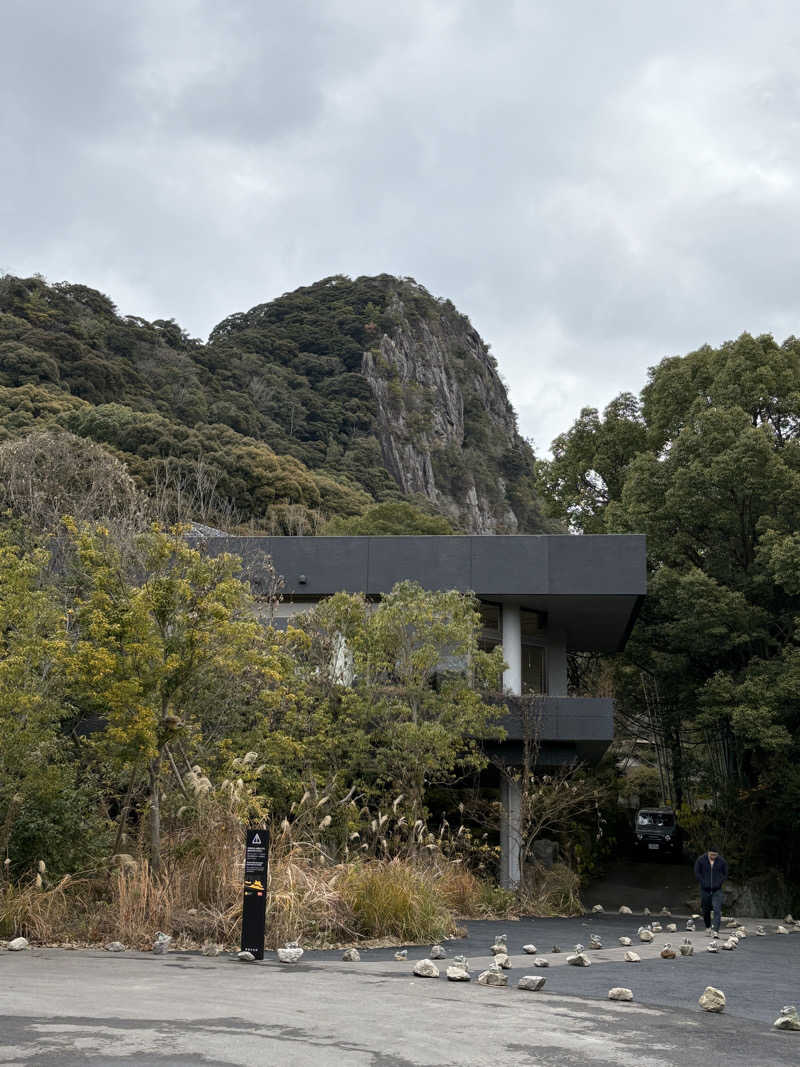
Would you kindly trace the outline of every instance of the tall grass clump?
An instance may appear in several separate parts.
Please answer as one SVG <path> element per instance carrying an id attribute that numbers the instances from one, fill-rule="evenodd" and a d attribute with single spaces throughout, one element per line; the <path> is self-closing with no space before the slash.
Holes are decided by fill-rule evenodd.
<path id="1" fill-rule="evenodd" d="M 392 939 L 411 942 L 438 940 L 453 935 L 456 928 L 453 914 L 447 906 L 436 869 L 432 866 L 415 865 L 407 860 L 397 858 L 390 860 L 376 860 L 350 865 L 342 882 L 342 893 L 355 917 L 360 936 L 371 939 Z"/>
<path id="2" fill-rule="evenodd" d="M 563 863 L 556 863 L 548 868 L 536 865 L 526 871 L 525 883 L 520 891 L 520 907 L 526 913 L 542 917 L 575 916 L 582 914 L 583 908 L 580 896 L 580 875 Z"/>

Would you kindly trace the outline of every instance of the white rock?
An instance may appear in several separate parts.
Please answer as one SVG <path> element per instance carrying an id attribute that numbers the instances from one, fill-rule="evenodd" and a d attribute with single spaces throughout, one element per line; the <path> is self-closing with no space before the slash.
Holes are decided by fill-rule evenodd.
<path id="1" fill-rule="evenodd" d="M 646 917 L 647 916 L 651 915 L 651 911 L 648 906 L 643 909 L 643 913 Z"/>
<path id="2" fill-rule="evenodd" d="M 719 950 L 719 941 L 714 940 L 706 946 L 706 951 L 712 953 L 717 953 Z"/>
<path id="3" fill-rule="evenodd" d="M 499 967 L 505 970 L 510 969 L 512 965 L 508 955 L 504 954 L 499 954 L 495 956 L 494 962 L 495 966 Z"/>
<path id="4" fill-rule="evenodd" d="M 795 1006 L 785 1006 L 778 1017 L 773 1024 L 774 1028 L 781 1030 L 794 1031 L 800 1031 L 800 1016 Z"/>
<path id="5" fill-rule="evenodd" d="M 342 961 L 347 962 L 359 962 L 361 958 L 360 954 L 356 948 L 351 948 L 344 951 L 342 958 Z"/>
<path id="6" fill-rule="evenodd" d="M 598 935 L 592 935 L 590 942 L 590 949 L 595 950 L 599 950 L 603 948 L 602 942 Z"/>
<path id="7" fill-rule="evenodd" d="M 587 967 L 591 965 L 591 961 L 588 956 L 581 952 L 567 956 L 566 963 L 573 966 L 580 967 Z"/>
<path id="8" fill-rule="evenodd" d="M 766 932 L 763 925 L 758 925 L 756 928 L 756 936 L 766 936 Z"/>
<path id="9" fill-rule="evenodd" d="M 731 951 L 737 947 L 738 943 L 737 939 L 733 938 L 728 938 L 726 941 L 722 942 L 721 946 L 722 950 Z"/>
<path id="10" fill-rule="evenodd" d="M 215 957 L 219 955 L 223 952 L 223 946 L 220 944 L 208 942 L 203 945 L 201 952 L 203 956 L 210 957 Z"/>
<path id="11" fill-rule="evenodd" d="M 673 923 L 666 924 L 666 931 L 672 933 L 677 932 L 677 924 Z"/>
<path id="12" fill-rule="evenodd" d="M 508 985 L 508 977 L 498 968 L 490 968 L 480 974 L 477 980 L 479 985 L 490 986 L 500 987 Z"/>
<path id="13" fill-rule="evenodd" d="M 687 938 L 680 946 L 680 952 L 682 956 L 691 956 L 694 954 L 694 950 L 692 942 Z"/>
<path id="14" fill-rule="evenodd" d="M 667 906 L 663 906 L 661 910 L 661 914 L 667 916 L 671 916 L 671 911 Z"/>
<path id="15" fill-rule="evenodd" d="M 690 918 L 686 924 L 686 931 L 694 932 L 696 928 L 696 925 L 694 920 Z"/>
<path id="16" fill-rule="evenodd" d="M 785 926 L 779 924 L 776 929 L 776 934 L 788 934 L 788 931 Z"/>
<path id="17" fill-rule="evenodd" d="M 471 976 L 468 970 L 461 966 L 451 965 L 446 968 L 446 976 L 449 981 L 467 982 L 471 981 Z"/>
<path id="18" fill-rule="evenodd" d="M 787 925 L 793 925 L 795 921 L 790 912 L 785 917 L 783 921 Z"/>
<path id="19" fill-rule="evenodd" d="M 698 1003 L 703 1010 L 710 1012 L 722 1012 L 726 1004 L 725 994 L 720 990 L 712 986 L 707 986 L 705 990 L 699 998 Z"/>
<path id="20" fill-rule="evenodd" d="M 624 961 L 626 962 L 635 963 L 640 962 L 641 958 L 635 951 L 629 950 L 624 955 Z"/>
<path id="21" fill-rule="evenodd" d="M 618 910 L 620 915 L 621 914 L 629 915 L 633 913 L 632 912 L 631 908 L 623 904 Z"/>
<path id="22" fill-rule="evenodd" d="M 541 968 L 545 968 L 549 967 L 549 962 L 546 958 L 539 957 L 534 960 L 534 967 Z"/>
<path id="23" fill-rule="evenodd" d="M 441 945 L 432 945 L 429 955 L 429 959 L 437 960 L 446 959 L 447 954 Z"/>
<path id="24" fill-rule="evenodd" d="M 544 987 L 546 980 L 543 976 L 537 976 L 527 975 L 520 978 L 518 984 L 518 989 L 536 992 L 540 990 Z"/>
<path id="25" fill-rule="evenodd" d="M 653 922 L 651 926 L 652 933 L 662 932 L 663 929 L 661 924 L 657 922 Z"/>
<path id="26" fill-rule="evenodd" d="M 28 940 L 24 937 L 20 936 L 9 941 L 6 948 L 11 952 L 27 950 L 29 946 Z"/>
<path id="27" fill-rule="evenodd" d="M 407 949 L 402 949 L 394 953 L 395 960 L 402 961 L 407 959 L 408 951 Z"/>
<path id="28" fill-rule="evenodd" d="M 624 947 L 631 946 L 632 942 L 631 938 L 624 936 L 620 936 L 618 939 L 619 944 Z"/>
<path id="29" fill-rule="evenodd" d="M 112 941 L 114 942 L 107 943 L 104 947 L 106 951 L 114 953 L 123 952 L 125 951 L 125 946 L 121 942 L 117 941 Z"/>
<path id="30" fill-rule="evenodd" d="M 167 954 L 172 939 L 171 935 L 161 932 L 157 932 L 155 938 L 152 948 L 153 954 Z"/>
<path id="31" fill-rule="evenodd" d="M 639 938 L 641 942 L 646 943 L 651 943 L 654 939 L 654 935 L 652 931 L 645 929 L 639 930 Z"/>
<path id="32" fill-rule="evenodd" d="M 277 957 L 280 962 L 290 964 L 297 963 L 302 958 L 304 951 L 297 942 L 289 942 L 284 947 L 277 950 Z"/>
<path id="33" fill-rule="evenodd" d="M 604 912 L 604 908 L 601 904 L 597 904 L 592 907 L 592 913 L 598 914 Z"/>
<path id="34" fill-rule="evenodd" d="M 413 975 L 421 977 L 438 978 L 440 974 L 439 969 L 431 959 L 423 959 L 415 964 L 413 971 Z"/>
<path id="35" fill-rule="evenodd" d="M 633 1001 L 633 995 L 632 990 L 624 987 L 612 987 L 608 993 L 608 999 L 616 1001 Z"/>
<path id="36" fill-rule="evenodd" d="M 255 955 L 247 951 L 241 951 L 237 953 L 237 957 L 240 961 L 245 962 L 251 962 L 255 960 Z"/>
<path id="37" fill-rule="evenodd" d="M 526 954 L 535 955 L 537 951 L 536 946 L 532 944 L 528 944 L 523 946 L 523 950 Z"/>

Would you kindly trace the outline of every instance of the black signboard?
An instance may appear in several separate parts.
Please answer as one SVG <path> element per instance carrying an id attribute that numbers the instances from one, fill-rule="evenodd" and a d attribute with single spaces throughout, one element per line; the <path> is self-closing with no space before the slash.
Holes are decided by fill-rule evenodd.
<path id="1" fill-rule="evenodd" d="M 247 830 L 244 875 L 244 889 L 242 919 L 241 950 L 250 952 L 258 961 L 264 958 L 265 921 L 268 881 L 268 867 L 269 833 L 264 829 Z"/>

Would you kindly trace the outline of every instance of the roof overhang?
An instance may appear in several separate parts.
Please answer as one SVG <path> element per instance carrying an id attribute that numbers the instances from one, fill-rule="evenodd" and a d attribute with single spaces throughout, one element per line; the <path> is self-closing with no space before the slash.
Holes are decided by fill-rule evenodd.
<path id="1" fill-rule="evenodd" d="M 230 552 L 241 556 L 257 588 L 267 558 L 284 582 L 283 595 L 286 600 L 316 600 L 339 591 L 359 592 L 375 598 L 387 593 L 399 580 L 410 579 L 429 589 L 451 589 L 474 593 L 482 599 L 515 604 L 546 613 L 548 627 L 563 631 L 570 650 L 610 652 L 623 648 L 646 590 L 646 556 L 644 535 L 398 536 L 372 537 L 213 537 L 205 541 L 211 554 Z"/>

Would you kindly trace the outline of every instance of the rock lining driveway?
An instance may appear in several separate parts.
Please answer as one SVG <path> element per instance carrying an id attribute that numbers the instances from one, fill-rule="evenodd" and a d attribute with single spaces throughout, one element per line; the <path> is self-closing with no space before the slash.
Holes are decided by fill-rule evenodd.
<path id="1" fill-rule="evenodd" d="M 800 1063 L 800 1034 L 772 1032 L 771 1024 L 782 1004 L 800 1002 L 800 933 L 747 938 L 731 953 L 706 954 L 706 937 L 691 933 L 697 955 L 666 962 L 657 955 L 664 942 L 680 943 L 686 932 L 657 934 L 653 945 L 639 944 L 635 933 L 643 917 L 602 915 L 579 919 L 468 923 L 468 937 L 446 944 L 448 954 L 465 953 L 476 970 L 490 961 L 489 948 L 496 933 L 506 932 L 511 956 L 510 989 L 489 988 L 411 976 L 414 961 L 425 957 L 425 948 L 409 947 L 407 961 L 394 961 L 392 949 L 362 950 L 360 963 L 344 963 L 339 952 L 307 952 L 300 964 L 286 967 L 269 957 L 262 965 L 174 952 L 162 957 L 140 953 L 40 950 L 0 955 L 0 1063 L 68 1066 L 90 1064 L 320 1065 L 347 1064 L 401 1067 L 459 1064 L 657 1067 L 676 1064 L 737 1067 Z M 576 941 L 588 946 L 591 933 L 598 933 L 607 947 L 590 953 L 594 966 L 582 970 L 563 965 Z M 699 1010 L 696 999 L 708 983 L 721 987 L 729 998 L 726 1013 L 715 1017 Z M 547 977 L 543 993 L 524 993 L 512 987 L 525 972 Z M 550 960 L 550 968 L 537 971 L 520 947 L 531 940 Z M 625 965 L 616 937 L 630 935 L 643 962 Z M 607 990 L 617 984 L 634 989 L 634 1004 L 608 1002 Z M 554 943 L 562 947 L 560 955 L 548 952 Z"/>

